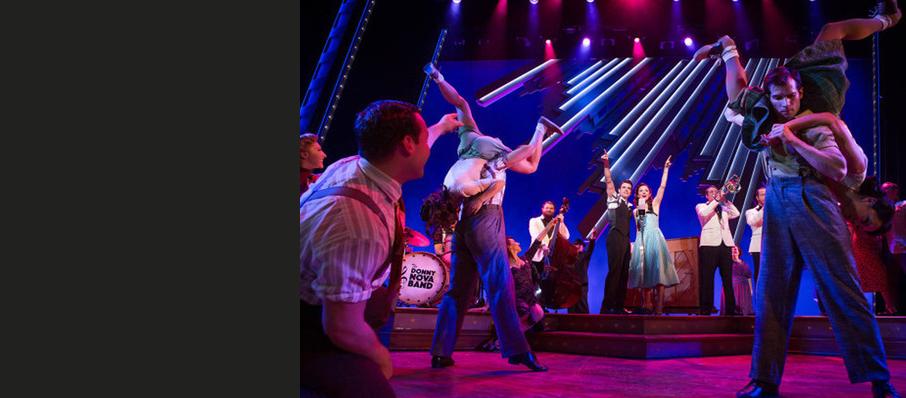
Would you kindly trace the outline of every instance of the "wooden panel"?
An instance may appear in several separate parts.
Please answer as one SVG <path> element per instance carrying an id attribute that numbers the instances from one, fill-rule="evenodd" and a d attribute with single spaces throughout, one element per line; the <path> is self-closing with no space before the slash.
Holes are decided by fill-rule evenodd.
<path id="1" fill-rule="evenodd" d="M 701 334 L 718 333 L 752 333 L 753 317 L 701 316 L 658 316 L 622 315 L 547 314 L 544 320 L 546 330 L 589 332 L 639 334 L 682 334 L 697 333 Z"/>
<path id="2" fill-rule="evenodd" d="M 699 236 L 683 238 L 667 239 L 668 248 L 672 254 L 679 279 L 679 284 L 665 289 L 665 312 L 672 313 L 688 313 L 699 307 L 699 290 L 698 281 L 699 275 L 698 250 Z M 640 289 L 627 289 L 626 305 L 632 307 L 641 307 Z"/>
<path id="3" fill-rule="evenodd" d="M 532 347 L 538 351 L 554 352 L 613 357 L 648 359 L 655 358 L 697 357 L 723 355 L 739 355 L 751 353 L 753 339 L 752 335 L 736 334 L 683 334 L 661 335 L 641 335 L 613 333 L 567 332 L 546 332 L 531 336 Z"/>

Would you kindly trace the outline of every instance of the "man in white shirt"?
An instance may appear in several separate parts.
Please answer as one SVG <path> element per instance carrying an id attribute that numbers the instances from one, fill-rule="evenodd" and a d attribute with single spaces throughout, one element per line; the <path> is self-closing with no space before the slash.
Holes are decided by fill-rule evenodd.
<path id="1" fill-rule="evenodd" d="M 760 263 L 763 216 L 763 210 L 765 201 L 766 191 L 766 187 L 761 187 L 757 189 L 755 197 L 756 206 L 746 211 L 745 214 L 746 222 L 752 230 L 752 234 L 749 247 L 749 253 L 752 255 L 754 263 L 754 277 L 753 284 L 757 281 Z"/>
<path id="2" fill-rule="evenodd" d="M 735 245 L 729 225 L 729 220 L 739 217 L 740 213 L 733 203 L 729 201 L 717 187 L 712 185 L 707 188 L 705 196 L 707 202 L 696 205 L 696 211 L 702 227 L 699 249 L 699 271 L 700 315 L 710 315 L 713 309 L 714 291 L 714 277 L 715 267 L 719 270 L 725 297 L 726 308 L 721 311 L 726 315 L 736 315 L 735 297 L 732 286 L 732 249 Z"/>
<path id="3" fill-rule="evenodd" d="M 538 240 L 539 236 L 553 219 L 559 219 L 558 233 L 568 240 L 570 236 L 568 229 L 565 225 L 562 215 L 554 216 L 555 210 L 555 204 L 551 201 L 545 201 L 542 206 L 541 213 L 538 217 L 531 218 L 529 222 L 529 231 L 532 245 Z M 540 247 L 530 260 L 537 271 L 542 275 L 543 269 L 544 256 L 549 253 L 549 245 L 554 235 L 554 231 L 551 230 L 540 239 Z"/>

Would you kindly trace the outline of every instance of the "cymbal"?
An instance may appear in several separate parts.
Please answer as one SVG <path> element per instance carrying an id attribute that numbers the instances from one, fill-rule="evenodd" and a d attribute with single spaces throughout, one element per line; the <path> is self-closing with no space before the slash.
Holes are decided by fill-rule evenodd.
<path id="1" fill-rule="evenodd" d="M 404 241 L 408 244 L 417 247 L 422 247 L 429 246 L 432 242 L 424 235 L 415 230 L 409 228 L 405 228 L 404 233 Z"/>

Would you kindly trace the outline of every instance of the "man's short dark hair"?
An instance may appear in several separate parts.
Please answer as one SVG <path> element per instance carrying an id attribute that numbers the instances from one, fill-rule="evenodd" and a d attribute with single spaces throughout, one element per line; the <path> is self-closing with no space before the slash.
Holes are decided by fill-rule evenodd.
<path id="1" fill-rule="evenodd" d="M 784 66 L 778 66 L 768 72 L 764 78 L 762 87 L 767 91 L 769 91 L 771 86 L 785 85 L 790 78 L 795 81 L 797 90 L 802 87 L 801 79 L 799 72 L 794 69 L 791 69 Z"/>
<path id="2" fill-rule="evenodd" d="M 314 134 L 309 133 L 305 133 L 300 135 L 300 147 L 301 151 L 307 151 L 313 144 L 318 142 L 318 136 Z"/>
<path id="3" fill-rule="evenodd" d="M 391 155 L 399 143 L 407 136 L 411 136 L 415 142 L 419 142 L 419 124 L 415 116 L 418 112 L 418 108 L 414 105 L 405 102 L 390 100 L 380 100 L 370 104 L 356 116 L 354 127 L 359 144 L 359 154 L 369 160 L 382 160 Z"/>
<path id="4" fill-rule="evenodd" d="M 550 200 L 547 200 L 542 203 L 542 209 L 545 205 L 549 204 L 554 207 L 556 208 L 556 206 L 554 202 Z"/>
<path id="5" fill-rule="evenodd" d="M 633 186 L 632 180 L 626 179 L 622 181 L 619 186 L 621 187 L 624 184 L 629 184 L 631 189 Z"/>

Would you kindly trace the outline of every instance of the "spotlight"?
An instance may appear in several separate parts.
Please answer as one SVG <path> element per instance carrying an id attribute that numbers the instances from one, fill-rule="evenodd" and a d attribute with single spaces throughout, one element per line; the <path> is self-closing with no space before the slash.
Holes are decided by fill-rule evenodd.
<path id="1" fill-rule="evenodd" d="M 683 42 L 687 47 L 691 47 L 693 45 L 693 41 L 691 37 L 686 37 Z"/>
<path id="2" fill-rule="evenodd" d="M 633 43 L 638 43 L 640 42 L 640 38 L 639 37 L 635 37 L 633 41 L 635 42 Z"/>
<path id="3" fill-rule="evenodd" d="M 592 3 L 596 0 L 585 0 L 589 3 Z"/>
<path id="4" fill-rule="evenodd" d="M 546 39 L 545 42 L 546 45 L 550 45 L 551 44 L 551 40 L 550 39 Z"/>
<path id="5" fill-rule="evenodd" d="M 534 4 L 538 4 L 539 0 L 529 0 L 530 3 L 534 5 Z"/>
<path id="6" fill-rule="evenodd" d="M 458 4 L 462 1 L 460 0 L 453 0 L 454 5 L 455 4 Z"/>
<path id="7" fill-rule="evenodd" d="M 585 37 L 582 41 L 582 46 L 585 47 L 589 47 L 590 45 L 590 39 L 587 37 Z"/>

